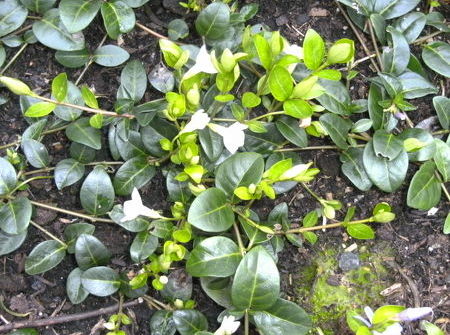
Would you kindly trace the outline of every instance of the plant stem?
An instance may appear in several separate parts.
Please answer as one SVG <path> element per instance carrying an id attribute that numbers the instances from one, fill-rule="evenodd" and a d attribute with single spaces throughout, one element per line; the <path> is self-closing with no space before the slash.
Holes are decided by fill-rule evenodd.
<path id="1" fill-rule="evenodd" d="M 57 207 L 42 203 L 34 201 L 30 201 L 33 205 L 51 210 L 69 215 L 78 217 L 86 219 L 92 222 L 97 222 L 114 223 L 114 221 L 109 219 L 102 218 L 98 218 L 85 214 Z"/>
<path id="2" fill-rule="evenodd" d="M 282 115 L 286 113 L 283 111 L 273 111 L 275 112 L 270 112 L 256 117 L 250 120 L 250 121 L 254 121 L 258 120 L 274 115 Z"/>
<path id="3" fill-rule="evenodd" d="M 30 223 L 36 228 L 40 230 L 45 234 L 54 240 L 58 242 L 62 245 L 67 248 L 68 246 L 65 242 L 58 238 L 47 230 L 35 222 L 31 220 L 30 219 Z"/>
<path id="4" fill-rule="evenodd" d="M 42 135 L 45 135 L 57 132 L 61 130 L 63 130 L 69 126 L 67 125 L 63 126 L 58 128 L 52 129 L 42 132 Z M 13 142 L 0 146 L 0 150 L 15 146 L 20 144 L 22 140 L 20 139 Z"/>
<path id="5" fill-rule="evenodd" d="M 245 313 L 244 328 L 245 328 L 244 332 L 245 330 L 245 335 L 249 335 L 249 319 L 248 310 L 246 310 Z"/>
<path id="6" fill-rule="evenodd" d="M 301 184 L 309 194 L 315 198 L 319 203 L 323 203 L 322 202 L 323 199 L 320 197 L 313 191 L 304 183 L 302 182 Z"/>
<path id="7" fill-rule="evenodd" d="M 20 145 L 21 141 L 22 140 L 18 140 L 13 142 L 0 146 L 0 150 L 9 148 L 10 147 L 17 146 L 15 145 Z"/>
<path id="8" fill-rule="evenodd" d="M 376 55 L 380 67 L 382 70 L 382 62 L 380 53 L 378 47 L 377 42 L 372 23 L 370 19 L 368 19 L 368 24 L 371 38 L 372 42 Z"/>
<path id="9" fill-rule="evenodd" d="M 312 146 L 301 148 L 285 148 L 275 149 L 274 152 L 289 152 L 302 151 L 321 150 L 343 150 L 337 146 L 333 145 L 326 145 L 324 146 Z M 359 144 L 353 147 L 355 147 L 361 148 L 366 146 L 364 145 L 366 144 Z"/>
<path id="10" fill-rule="evenodd" d="M 122 165 L 125 163 L 121 161 L 101 161 L 99 162 L 93 162 L 85 164 L 83 165 L 87 166 L 106 165 Z M 28 171 L 29 172 L 25 172 L 21 175 L 27 176 L 25 175 L 30 175 L 39 173 L 43 173 L 50 172 L 56 169 L 54 168 L 56 167 L 47 167 L 49 168 L 44 168 L 36 170 Z"/>
<path id="11" fill-rule="evenodd" d="M 440 130 L 438 131 L 432 132 L 432 135 L 437 135 L 446 134 L 450 133 L 450 130 L 446 129 L 442 130 Z"/>
<path id="12" fill-rule="evenodd" d="M 28 45 L 28 43 L 24 43 L 21 47 L 16 53 L 5 66 L 0 72 L 0 75 L 3 75 L 4 73 L 15 61 L 25 49 Z"/>
<path id="13" fill-rule="evenodd" d="M 157 306 L 159 306 L 166 310 L 172 310 L 172 309 L 169 305 L 165 304 L 162 302 L 148 295 L 144 295 L 143 298 L 149 301 L 150 301 Z"/>
<path id="14" fill-rule="evenodd" d="M 367 219 L 357 220 L 349 222 L 346 222 L 342 221 L 330 224 L 317 226 L 308 227 L 304 227 L 300 228 L 290 229 L 286 231 L 285 232 L 281 231 L 276 232 L 276 234 L 285 234 L 300 233 L 310 231 L 319 230 L 324 229 L 335 228 L 345 225 L 343 224 L 349 225 L 373 222 L 373 218 L 369 218 Z"/>
<path id="15" fill-rule="evenodd" d="M 135 116 L 131 114 L 123 113 L 125 114 L 119 114 L 115 112 L 108 111 L 100 109 L 96 109 L 84 106 L 77 105 L 65 102 L 60 102 L 55 100 L 40 96 L 36 95 L 33 95 L 33 97 L 37 98 L 37 99 L 55 104 L 68 107 L 79 109 L 88 112 L 96 114 L 100 114 L 108 116 L 119 117 L 127 118 L 131 119 L 135 118 Z"/>
<path id="16" fill-rule="evenodd" d="M 450 194 L 445 185 L 442 181 L 440 184 L 443 191 L 448 201 L 449 203 L 450 201 Z"/>
<path id="17" fill-rule="evenodd" d="M 241 254 L 243 257 L 245 254 L 246 248 L 244 246 L 240 233 L 239 229 L 235 221 L 233 224 L 233 226 L 234 230 Z"/>
<path id="18" fill-rule="evenodd" d="M 162 35 L 147 27 L 138 22 L 136 22 L 136 26 L 143 30 L 144 31 L 158 38 L 162 39 L 171 40 L 166 36 Z M 174 40 L 174 43 L 181 44 L 180 42 L 175 42 Z"/>
<path id="19" fill-rule="evenodd" d="M 442 33 L 442 31 L 437 31 L 435 32 L 430 34 L 426 36 L 419 38 L 412 42 L 412 44 L 420 44 L 427 41 L 429 39 Z"/>
<path id="20" fill-rule="evenodd" d="M 49 179 L 54 177 L 50 176 L 37 176 L 28 179 L 22 182 L 18 185 L 10 192 L 9 191 L 9 195 L 11 195 L 23 186 L 34 180 L 45 179 Z"/>
<path id="21" fill-rule="evenodd" d="M 351 28 L 354 33 L 357 37 L 363 48 L 365 53 L 368 57 L 372 54 L 367 47 L 363 39 L 355 26 L 343 8 L 337 0 L 335 0 L 335 2 L 337 6 L 340 10 L 342 14 Z M 370 58 L 370 60 L 372 64 L 377 72 L 381 72 L 380 68 L 379 68 L 377 63 L 372 59 L 374 58 Z"/>
<path id="22" fill-rule="evenodd" d="M 80 74 L 76 81 L 75 80 L 75 85 L 77 86 L 87 71 L 90 66 L 94 61 L 94 59 L 95 58 L 91 57 L 88 62 L 85 66 L 83 70 Z M 97 49 L 99 48 L 103 45 L 106 40 L 108 35 L 106 33 L 105 35 L 97 47 Z"/>
<path id="23" fill-rule="evenodd" d="M 348 134 L 349 137 L 357 139 L 363 140 L 367 142 L 370 141 L 371 138 L 369 137 L 364 136 L 356 134 Z"/>

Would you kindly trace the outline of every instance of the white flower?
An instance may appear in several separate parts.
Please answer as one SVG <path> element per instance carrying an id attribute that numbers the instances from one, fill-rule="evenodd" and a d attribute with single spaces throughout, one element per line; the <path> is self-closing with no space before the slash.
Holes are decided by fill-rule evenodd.
<path id="1" fill-rule="evenodd" d="M 412 321 L 423 318 L 424 317 L 432 313 L 433 312 L 432 308 L 428 307 L 420 307 L 418 308 L 408 308 L 399 313 L 396 317 L 396 320 L 401 321 Z"/>
<path id="2" fill-rule="evenodd" d="M 180 133 L 192 132 L 192 131 L 204 129 L 210 121 L 210 117 L 205 113 L 203 109 L 197 111 L 192 115 L 191 119 L 185 126 Z"/>
<path id="3" fill-rule="evenodd" d="M 301 59 L 303 59 L 303 48 L 295 44 L 293 44 L 286 46 L 283 50 L 283 51 L 285 54 L 295 56 Z"/>
<path id="4" fill-rule="evenodd" d="M 238 122 L 236 122 L 231 125 L 227 127 L 222 126 L 214 124 L 209 125 L 211 129 L 217 133 L 222 136 L 224 144 L 228 151 L 233 154 L 237 151 L 239 147 L 243 146 L 245 141 L 245 135 L 244 130 L 248 128 L 248 126 Z"/>
<path id="5" fill-rule="evenodd" d="M 285 180 L 292 179 L 296 177 L 307 170 L 311 164 L 312 163 L 307 163 L 309 164 L 299 164 L 292 167 L 283 173 L 279 178 L 281 180 Z"/>
<path id="6" fill-rule="evenodd" d="M 218 72 L 213 63 L 210 54 L 208 54 L 206 47 L 206 45 L 203 45 L 200 49 L 197 55 L 195 64 L 184 74 L 183 79 L 184 80 L 188 79 L 199 73 L 203 72 L 204 73 L 213 74 L 218 73 Z"/>
<path id="7" fill-rule="evenodd" d="M 401 335 L 402 333 L 403 328 L 402 327 L 399 323 L 395 323 L 389 326 L 382 332 L 373 331 L 373 334 L 376 335 Z"/>
<path id="8" fill-rule="evenodd" d="M 164 285 L 168 283 L 169 280 L 168 277 L 163 275 L 164 276 L 160 276 L 159 278 L 159 282 Z"/>
<path id="9" fill-rule="evenodd" d="M 235 321 L 235 317 L 233 316 L 225 316 L 221 324 L 220 328 L 215 331 L 213 335 L 230 335 L 236 332 L 240 325 L 240 321 Z"/>
<path id="10" fill-rule="evenodd" d="M 310 126 L 311 125 L 311 121 L 312 121 L 311 117 L 306 118 L 302 119 L 301 118 L 299 125 L 300 128 L 306 128 Z"/>
<path id="11" fill-rule="evenodd" d="M 136 219 L 140 215 L 148 217 L 153 219 L 157 219 L 164 218 L 158 212 L 143 205 L 142 200 L 138 191 L 137 188 L 134 188 L 131 196 L 131 200 L 125 201 L 123 205 L 123 209 L 124 217 L 119 221 L 123 222 L 132 220 Z"/>

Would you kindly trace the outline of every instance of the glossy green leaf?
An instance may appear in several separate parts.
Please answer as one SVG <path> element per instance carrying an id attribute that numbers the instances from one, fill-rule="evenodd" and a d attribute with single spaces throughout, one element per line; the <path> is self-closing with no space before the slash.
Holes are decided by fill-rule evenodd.
<path id="1" fill-rule="evenodd" d="M 422 31 L 425 26 L 427 20 L 425 14 L 421 12 L 412 12 L 399 18 L 394 25 L 395 28 L 404 35 L 408 43 L 411 43 L 417 39 L 420 35 Z"/>
<path id="2" fill-rule="evenodd" d="M 232 283 L 230 278 L 200 277 L 200 283 L 203 290 L 207 295 L 219 305 L 229 309 L 232 306 L 231 295 L 231 285 Z"/>
<path id="3" fill-rule="evenodd" d="M 335 114 L 344 115 L 350 115 L 351 113 L 348 107 L 351 101 L 348 90 L 342 82 L 338 81 L 320 80 L 320 85 L 323 87 L 324 91 L 317 99 L 320 103 L 326 110 Z"/>
<path id="4" fill-rule="evenodd" d="M 361 224 L 349 224 L 346 229 L 347 233 L 352 237 L 356 239 L 373 239 L 375 238 L 375 234 L 372 228 L 368 225 L 360 223 Z"/>
<path id="5" fill-rule="evenodd" d="M 272 61 L 272 52 L 268 41 L 261 35 L 258 34 L 253 37 L 253 41 L 256 49 L 257 54 L 262 66 L 267 70 L 271 69 Z"/>
<path id="6" fill-rule="evenodd" d="M 446 21 L 444 16 L 439 12 L 435 10 L 431 12 L 429 12 L 426 16 L 426 24 L 434 27 L 444 32 L 450 32 L 450 28 L 448 24 L 449 23 L 444 22 Z"/>
<path id="7" fill-rule="evenodd" d="M 404 149 L 402 140 L 395 135 L 387 132 L 383 130 L 377 130 L 373 137 L 373 147 L 375 154 L 379 157 L 387 158 L 389 160 L 394 160 Z"/>
<path id="8" fill-rule="evenodd" d="M 363 157 L 363 161 L 364 167 L 370 179 L 377 187 L 386 192 L 392 192 L 399 188 L 404 180 L 405 179 L 408 166 L 408 154 L 403 150 L 395 159 L 391 160 L 382 157 L 378 157 L 375 153 L 372 142 L 371 140 L 365 147 Z"/>
<path id="9" fill-rule="evenodd" d="M 87 270 L 82 274 L 81 279 L 82 284 L 83 288 L 91 294 L 102 297 L 110 295 L 114 293 L 119 289 L 120 285 L 120 280 L 119 276 L 115 271 L 108 267 L 102 266 L 94 267 Z"/>
<path id="10" fill-rule="evenodd" d="M 2 157 L 0 157 L 0 196 L 5 195 L 11 191 L 13 190 L 13 189 L 16 185 L 17 181 L 17 177 L 16 172 L 13 166 L 9 161 Z"/>
<path id="11" fill-rule="evenodd" d="M 183 39 L 189 35 L 189 28 L 185 21 L 181 19 L 175 19 L 171 21 L 170 21 L 168 25 L 168 34 L 170 39 L 173 40 Z"/>
<path id="12" fill-rule="evenodd" d="M 68 85 L 67 74 L 65 73 L 61 73 L 55 77 L 52 82 L 52 96 L 58 101 L 63 101 L 66 97 L 68 90 Z"/>
<path id="13" fill-rule="evenodd" d="M 61 64 L 66 67 L 72 68 L 76 68 L 84 66 L 89 60 L 91 56 L 87 50 L 88 49 L 82 48 L 84 49 L 73 51 L 59 51 L 61 50 L 56 51 L 55 56 L 56 60 Z M 68 0 L 71 1 L 73 0 Z"/>
<path id="14" fill-rule="evenodd" d="M 78 32 L 82 30 L 88 26 L 97 14 L 103 1 L 99 0 L 61 0 L 59 7 L 61 19 L 64 24 L 69 32 L 73 33 Z"/>
<path id="15" fill-rule="evenodd" d="M 56 105 L 57 104 L 46 102 L 39 102 L 30 106 L 26 111 L 24 115 L 28 117 L 41 117 L 45 116 L 49 114 L 55 109 Z"/>
<path id="16" fill-rule="evenodd" d="M 446 77 L 450 77 L 450 44 L 443 42 L 433 42 L 428 44 L 423 48 L 422 53 L 422 58 L 425 64 L 434 71 Z"/>
<path id="17" fill-rule="evenodd" d="M 290 99 L 283 102 L 283 109 L 287 115 L 291 116 L 298 119 L 303 119 L 312 116 L 313 112 L 312 106 L 307 102 L 307 101 L 299 99 Z"/>
<path id="18" fill-rule="evenodd" d="M 281 116 L 276 122 L 276 127 L 280 132 L 288 141 L 292 143 L 298 147 L 306 147 L 308 143 L 307 136 L 305 130 L 298 125 L 298 121 L 288 116 Z"/>
<path id="19" fill-rule="evenodd" d="M 439 180 L 435 177 L 436 166 L 433 161 L 427 161 L 419 169 L 412 179 L 408 189 L 407 198 L 407 205 L 413 208 L 423 210 L 428 210 L 438 204 L 441 196 L 441 188 Z"/>
<path id="20" fill-rule="evenodd" d="M 200 35 L 212 40 L 217 40 L 223 37 L 226 32 L 230 22 L 230 11 L 229 7 L 225 4 L 221 2 L 214 2 L 209 5 L 204 9 L 200 13 L 197 18 L 195 24 L 197 31 Z"/>
<path id="21" fill-rule="evenodd" d="M 433 105 L 435 110 L 436 110 L 439 121 L 441 125 L 444 129 L 449 129 L 450 125 L 450 99 L 446 97 L 442 96 L 437 96 L 433 98 Z"/>
<path id="22" fill-rule="evenodd" d="M 325 44 L 321 36 L 313 29 L 309 29 L 306 34 L 304 38 L 303 43 L 304 63 L 307 68 L 311 70 L 315 70 L 319 68 L 322 64 L 325 53 Z"/>
<path id="23" fill-rule="evenodd" d="M 25 270 L 27 274 L 32 275 L 40 274 L 45 272 L 57 266 L 64 258 L 66 254 L 66 247 L 60 243 L 54 240 L 50 240 L 39 243 L 37 246 L 36 245 L 26 259 L 25 264 Z"/>
<path id="24" fill-rule="evenodd" d="M 373 29 L 378 40 L 382 45 L 386 45 L 386 21 L 384 17 L 381 15 L 376 13 L 370 15 L 370 23 L 372 24 L 373 28 Z"/>
<path id="25" fill-rule="evenodd" d="M 0 230 L 0 256 L 6 255 L 14 251 L 20 247 L 25 240 L 27 236 L 27 230 L 26 230 L 21 233 L 14 235 L 8 234 Z"/>
<path id="26" fill-rule="evenodd" d="M 374 2 L 374 6 L 373 10 L 384 16 L 386 19 L 390 19 L 398 17 L 403 15 L 409 12 L 413 9 L 419 4 L 420 0 L 396 0 L 388 1 L 384 0 L 380 1 L 379 0 Z"/>
<path id="27" fill-rule="evenodd" d="M 363 161 L 363 149 L 359 148 L 349 148 L 349 149 L 341 153 L 340 158 L 342 164 L 341 168 L 343 173 L 356 187 L 362 191 L 366 191 L 371 188 L 372 184 L 364 168 Z"/>
<path id="28" fill-rule="evenodd" d="M 52 8 L 56 2 L 56 0 L 20 0 L 21 3 L 27 8 L 31 11 L 38 13 L 44 13 L 48 10 Z"/>
<path id="29" fill-rule="evenodd" d="M 89 294 L 83 287 L 81 281 L 81 277 L 83 272 L 80 268 L 76 268 L 71 271 L 68 277 L 67 276 L 66 289 L 67 295 L 72 304 L 80 304 L 86 299 Z"/>
<path id="30" fill-rule="evenodd" d="M 261 180 L 264 168 L 264 162 L 262 156 L 256 153 L 236 153 L 225 161 L 217 168 L 216 173 L 215 186 L 225 192 L 229 197 L 233 195 L 235 189 L 241 186 L 248 186 L 253 183 L 253 184 L 257 185 Z"/>
<path id="31" fill-rule="evenodd" d="M 66 131 L 66 135 L 71 141 L 86 145 L 87 146 L 96 150 L 101 149 L 101 131 L 90 126 L 89 122 L 89 118 L 81 118 L 69 125 Z"/>
<path id="32" fill-rule="evenodd" d="M 163 65 L 155 67 L 148 75 L 149 81 L 154 88 L 163 93 L 167 93 L 173 90 L 175 83 L 175 77 L 173 73 L 169 69 Z"/>
<path id="33" fill-rule="evenodd" d="M 121 1 L 117 1 L 113 2 L 104 2 L 101 7 L 101 12 L 106 29 L 109 37 L 113 39 L 117 39 L 121 33 L 126 33 L 131 31 L 134 27 L 136 21 L 134 11 L 125 3 Z"/>
<path id="34" fill-rule="evenodd" d="M 81 88 L 81 91 L 82 97 L 84 101 L 89 107 L 97 109 L 99 108 L 99 105 L 97 99 L 95 95 L 90 88 L 85 85 L 84 84 Z"/>
<path id="35" fill-rule="evenodd" d="M 54 177 L 56 186 L 60 190 L 75 183 L 81 179 L 84 175 L 85 169 L 84 165 L 73 159 L 65 159 L 57 163 L 55 168 Z"/>
<path id="36" fill-rule="evenodd" d="M 319 119 L 321 124 L 325 129 L 330 136 L 334 143 L 340 148 L 344 150 L 348 148 L 347 137 L 348 133 L 352 127 L 351 121 L 344 119 L 337 115 L 331 113 L 327 113 L 322 115 Z"/>
<path id="37" fill-rule="evenodd" d="M 264 311 L 259 311 L 252 313 L 255 324 L 260 334 L 265 335 L 294 334 L 299 335 L 303 335 L 308 333 L 312 326 L 312 323 L 309 317 L 305 311 L 295 303 L 279 298 L 274 305 Z"/>
<path id="38" fill-rule="evenodd" d="M 117 195 L 128 195 L 132 193 L 133 188 L 140 188 L 146 184 L 152 179 L 156 172 L 154 165 L 149 165 L 146 157 L 137 156 L 125 162 L 119 169 L 114 177 L 113 182 L 114 188 Z"/>
<path id="39" fill-rule="evenodd" d="M 191 252 L 190 256 L 186 265 L 186 269 L 191 276 L 199 277 L 203 277 L 207 276 L 212 277 L 227 277 L 235 273 L 236 270 L 242 257 L 239 248 L 234 241 L 226 237 L 220 236 L 214 236 L 206 239 L 197 244 Z"/>
<path id="40" fill-rule="evenodd" d="M 5 63 L 6 57 L 6 52 L 4 47 L 2 46 L 0 46 L 0 67 L 3 66 L 4 61 Z"/>
<path id="41" fill-rule="evenodd" d="M 403 72 L 398 78 L 400 80 L 402 87 L 402 92 L 405 99 L 413 99 L 417 98 L 422 97 L 429 94 L 436 94 L 438 90 L 434 85 L 425 78 L 418 74 L 414 72 L 408 71 Z"/>
<path id="42" fill-rule="evenodd" d="M 280 276 L 276 265 L 271 255 L 261 246 L 256 246 L 246 254 L 237 268 L 232 287 L 232 296 L 233 306 L 240 310 L 251 309 L 256 311 L 268 309 L 275 304 L 279 296 L 280 290 Z"/>
<path id="43" fill-rule="evenodd" d="M 28 139 L 23 141 L 22 141 L 21 145 L 27 160 L 33 167 L 38 168 L 43 168 L 49 165 L 50 159 L 48 152 L 45 146 L 40 142 L 33 139 Z"/>
<path id="44" fill-rule="evenodd" d="M 82 144 L 76 142 L 72 142 L 69 149 L 71 157 L 76 160 L 83 164 L 87 164 L 88 163 L 93 162 L 97 155 L 97 151 L 89 147 Z"/>
<path id="45" fill-rule="evenodd" d="M 166 178 L 166 185 L 170 200 L 174 202 L 179 201 L 183 203 L 186 203 L 192 195 L 191 191 L 189 189 L 188 182 L 182 182 L 175 179 L 175 178 L 178 173 L 174 171 L 170 171 Z"/>
<path id="46" fill-rule="evenodd" d="M 93 56 L 94 62 L 100 65 L 107 67 L 114 67 L 119 65 L 127 61 L 130 56 L 128 52 L 122 48 L 114 45 L 105 45 L 95 50 Z"/>
<path id="47" fill-rule="evenodd" d="M 83 34 L 80 32 L 72 34 L 68 32 L 68 30 L 60 19 L 59 10 L 55 8 L 46 12 L 41 20 L 37 21 L 33 24 L 33 31 L 37 39 L 43 44 L 51 48 L 56 50 L 69 51 L 80 50 L 85 47 L 85 42 Z"/>
<path id="48" fill-rule="evenodd" d="M 115 195 L 113 186 L 109 176 L 105 171 L 104 167 L 100 166 L 96 166 L 91 173 L 87 176 L 80 189 L 80 198 L 82 207 L 91 214 L 96 215 L 102 215 L 107 213 L 113 206 Z"/>
<path id="49" fill-rule="evenodd" d="M 437 139 L 435 139 L 435 144 L 436 148 L 434 156 L 434 160 L 437 168 L 442 178 L 443 182 L 445 182 L 450 181 L 450 146 L 442 141 Z"/>
<path id="50" fill-rule="evenodd" d="M 177 331 L 182 335 L 193 335 L 200 331 L 206 330 L 208 327 L 208 323 L 206 317 L 200 312 L 196 310 L 175 310 L 172 317 L 176 327 Z"/>
<path id="51" fill-rule="evenodd" d="M 3 0 L 0 9 L 0 37 L 4 36 L 14 31 L 22 25 L 27 18 L 28 10 L 20 4 L 18 0 Z"/>
<path id="52" fill-rule="evenodd" d="M 32 206 L 30 202 L 27 198 L 23 197 L 16 197 L 15 199 L 11 200 L 4 205 L 0 207 L 0 227 L 5 233 L 14 235 L 19 234 L 25 231 L 28 227 L 31 218 L 32 212 Z"/>
<path id="53" fill-rule="evenodd" d="M 252 92 L 245 92 L 242 97 L 242 105 L 247 108 L 253 108 L 258 106 L 261 102 L 261 98 L 254 93 Z"/>
<path id="54" fill-rule="evenodd" d="M 74 254 L 75 252 L 75 245 L 76 241 L 80 235 L 85 234 L 91 235 L 93 234 L 95 230 L 95 226 L 91 224 L 80 222 L 78 223 L 74 223 L 67 226 L 64 231 L 64 239 L 67 245 L 68 245 L 68 250 L 67 248 L 68 253 Z"/>
<path id="55" fill-rule="evenodd" d="M 392 46 L 385 49 L 382 56 L 383 70 L 385 72 L 397 75 L 401 74 L 407 67 L 409 62 L 410 54 L 409 46 L 407 41 L 403 34 L 393 27 L 390 26 L 385 29 L 390 35 L 392 42 Z"/>
<path id="56" fill-rule="evenodd" d="M 276 100 L 280 101 L 284 101 L 288 99 L 291 95 L 293 91 L 294 84 L 291 76 L 289 72 L 286 68 L 279 66 L 275 66 L 270 72 L 268 82 L 271 94 L 273 95 Z"/>
<path id="57" fill-rule="evenodd" d="M 158 238 L 146 231 L 142 231 L 136 235 L 131 245 L 130 250 L 130 255 L 133 262 L 138 263 L 142 262 L 146 259 L 151 255 L 152 255 L 158 246 Z"/>
<path id="58" fill-rule="evenodd" d="M 228 205 L 226 194 L 221 190 L 217 188 L 209 188 L 198 196 L 193 202 L 188 213 L 188 222 L 199 229 L 208 232 L 220 232 L 228 230 L 234 222 L 234 214 L 229 204 Z"/>
<path id="59" fill-rule="evenodd" d="M 119 97 L 117 98 L 128 98 L 132 99 L 136 102 L 140 101 L 144 95 L 147 87 L 147 78 L 145 69 L 141 61 L 133 60 L 128 62 L 121 72 L 121 86 L 126 93 L 127 96 Z"/>
<path id="60" fill-rule="evenodd" d="M 88 234 L 81 234 L 77 239 L 75 245 L 75 257 L 78 265 L 81 270 L 86 270 L 92 267 L 98 266 L 105 265 L 109 262 L 111 255 L 109 251 L 100 240 L 93 236 Z"/>
<path id="61" fill-rule="evenodd" d="M 199 139 L 201 145 L 204 152 L 210 161 L 213 162 L 217 160 L 223 152 L 224 146 L 222 136 L 213 131 L 207 126 L 205 129 L 198 131 Z"/>
<path id="62" fill-rule="evenodd" d="M 424 147 L 416 151 L 408 152 L 408 156 L 410 161 L 426 161 L 430 159 L 434 156 L 435 150 L 435 146 L 434 139 L 430 132 L 423 129 L 417 128 L 408 128 L 398 135 L 398 138 L 404 141 L 408 139 L 412 138 L 416 139 L 424 145 Z"/>
<path id="63" fill-rule="evenodd" d="M 176 332 L 176 328 L 172 316 L 172 311 L 161 310 L 159 311 L 155 311 L 152 315 L 149 323 L 150 331 L 152 335 L 174 335 Z"/>

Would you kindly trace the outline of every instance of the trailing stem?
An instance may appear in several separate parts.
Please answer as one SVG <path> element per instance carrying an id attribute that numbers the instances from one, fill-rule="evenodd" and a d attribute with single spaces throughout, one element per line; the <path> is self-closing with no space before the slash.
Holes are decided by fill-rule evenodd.
<path id="1" fill-rule="evenodd" d="M 68 246 L 65 242 L 58 238 L 47 230 L 35 222 L 31 220 L 30 221 L 31 225 L 33 225 L 33 226 L 41 231 L 49 237 L 54 240 L 58 242 L 62 245 L 67 248 Z"/>
<path id="2" fill-rule="evenodd" d="M 5 66 L 0 72 L 0 76 L 4 74 L 5 72 L 15 61 L 26 48 L 28 45 L 28 43 L 24 43 L 21 47 L 16 53 Z"/>

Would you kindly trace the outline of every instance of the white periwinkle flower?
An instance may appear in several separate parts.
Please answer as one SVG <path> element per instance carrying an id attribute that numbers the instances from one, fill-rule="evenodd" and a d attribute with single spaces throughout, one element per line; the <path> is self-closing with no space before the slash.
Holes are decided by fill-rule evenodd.
<path id="1" fill-rule="evenodd" d="M 295 44 L 290 44 L 283 49 L 283 52 L 288 55 L 292 55 L 298 57 L 302 59 L 303 57 L 303 48 Z"/>
<path id="2" fill-rule="evenodd" d="M 185 74 L 182 79 L 188 79 L 199 73 L 203 72 L 204 73 L 213 74 L 218 73 L 218 72 L 211 59 L 211 55 L 207 52 L 206 45 L 203 45 L 200 49 L 197 55 L 195 63 Z"/>
<path id="3" fill-rule="evenodd" d="M 396 320 L 401 321 L 407 321 L 405 322 L 414 321 L 420 319 L 432 313 L 433 312 L 432 308 L 428 307 L 421 307 L 417 308 L 408 308 L 397 314 L 396 319 Z"/>
<path id="4" fill-rule="evenodd" d="M 168 283 L 169 280 L 167 276 L 162 275 L 162 276 L 159 277 L 159 282 L 164 285 Z"/>
<path id="5" fill-rule="evenodd" d="M 212 130 L 222 136 L 224 144 L 228 151 L 233 154 L 237 151 L 239 147 L 243 146 L 245 141 L 245 135 L 244 130 L 248 128 L 248 126 L 238 122 L 236 122 L 231 125 L 227 127 L 222 126 L 214 124 L 209 125 Z"/>
<path id="6" fill-rule="evenodd" d="M 123 222 L 133 220 L 142 215 L 148 217 L 152 219 L 159 219 L 164 218 L 158 212 L 143 205 L 142 200 L 137 188 L 134 188 L 131 196 L 131 200 L 125 201 L 123 205 L 123 210 L 124 216 L 120 221 Z"/>
<path id="7" fill-rule="evenodd" d="M 190 121 L 186 124 L 181 133 L 192 132 L 192 131 L 204 129 L 210 121 L 210 117 L 205 113 L 203 109 L 196 111 L 192 116 Z"/>
<path id="8" fill-rule="evenodd" d="M 235 321 L 235 317 L 233 316 L 225 316 L 221 324 L 220 328 L 215 331 L 213 335 L 230 335 L 236 332 L 240 325 L 240 321 Z"/>

